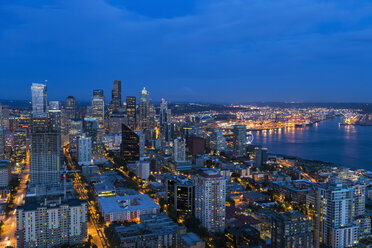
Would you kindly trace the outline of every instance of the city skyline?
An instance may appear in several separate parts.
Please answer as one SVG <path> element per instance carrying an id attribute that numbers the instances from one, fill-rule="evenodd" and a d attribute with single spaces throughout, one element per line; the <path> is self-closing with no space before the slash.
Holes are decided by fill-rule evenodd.
<path id="1" fill-rule="evenodd" d="M 170 100 L 220 102 L 281 101 L 322 102 L 372 102 L 370 80 L 371 50 L 370 39 L 372 3 L 363 0 L 353 3 L 346 1 L 297 1 L 291 0 L 275 1 L 188 1 L 184 3 L 169 1 L 157 1 L 157 5 L 147 0 L 133 2 L 110 0 L 49 1 L 41 0 L 27 2 L 19 0 L 1 2 L 0 9 L 5 22 L 0 28 L 1 67 L 0 86 L 7 89 L 7 94 L 0 94 L 1 99 L 28 99 L 29 95 L 26 89 L 33 82 L 39 83 L 47 80 L 51 100 L 71 95 L 85 101 L 90 99 L 90 90 L 101 87 L 109 98 L 113 80 L 122 80 L 124 96 L 136 95 L 145 86 L 151 92 L 154 101 L 163 97 Z"/>

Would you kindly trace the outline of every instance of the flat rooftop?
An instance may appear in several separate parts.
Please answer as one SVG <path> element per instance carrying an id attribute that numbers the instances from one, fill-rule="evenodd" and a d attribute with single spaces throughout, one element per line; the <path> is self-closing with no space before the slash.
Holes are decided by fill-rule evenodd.
<path id="1" fill-rule="evenodd" d="M 159 205 L 154 202 L 148 195 L 144 194 L 135 194 L 137 195 L 133 195 L 119 196 L 113 197 L 99 198 L 99 203 L 102 209 L 105 213 L 119 213 L 125 211 L 133 211 L 147 209 L 160 208 Z"/>

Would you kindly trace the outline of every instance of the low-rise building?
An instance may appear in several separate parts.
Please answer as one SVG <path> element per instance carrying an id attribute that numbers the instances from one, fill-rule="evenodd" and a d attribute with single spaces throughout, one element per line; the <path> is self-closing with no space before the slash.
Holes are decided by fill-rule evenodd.
<path id="1" fill-rule="evenodd" d="M 135 195 L 131 195 L 110 197 L 98 198 L 98 204 L 105 221 L 110 222 L 136 221 L 138 221 L 142 215 L 159 213 L 160 209 L 159 205 L 154 202 L 148 195 L 144 194 L 139 194 Z"/>

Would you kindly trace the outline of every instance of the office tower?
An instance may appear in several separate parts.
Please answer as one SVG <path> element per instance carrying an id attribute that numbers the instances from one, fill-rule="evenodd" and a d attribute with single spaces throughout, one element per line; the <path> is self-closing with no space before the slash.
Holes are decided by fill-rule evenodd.
<path id="1" fill-rule="evenodd" d="M 83 124 L 81 120 L 79 119 L 70 119 L 69 122 L 69 134 L 68 132 L 69 140 L 69 145 L 71 149 L 75 149 L 77 145 L 77 137 L 81 135 L 83 132 Z"/>
<path id="2" fill-rule="evenodd" d="M 87 202 L 76 199 L 66 199 L 62 197 L 49 196 L 44 199 L 37 199 L 27 197 L 24 205 L 17 208 L 17 227 L 16 231 L 17 241 L 17 247 L 22 248 L 29 248 L 34 247 L 43 248 L 69 246 L 80 244 L 87 238 L 87 223 L 88 219 L 87 214 Z"/>
<path id="3" fill-rule="evenodd" d="M 21 129 L 22 128 L 30 128 L 32 125 L 32 115 L 28 113 L 21 113 L 18 118 L 18 123 Z"/>
<path id="4" fill-rule="evenodd" d="M 184 138 L 179 137 L 174 140 L 173 149 L 173 155 L 174 161 L 186 161 L 186 143 Z"/>
<path id="5" fill-rule="evenodd" d="M 31 87 L 32 103 L 32 110 L 33 116 L 44 115 L 47 113 L 47 89 L 46 85 L 43 84 L 33 83 Z"/>
<path id="6" fill-rule="evenodd" d="M 0 190 L 8 187 L 11 180 L 11 174 L 10 161 L 8 160 L 0 160 Z"/>
<path id="7" fill-rule="evenodd" d="M 97 141 L 98 129 L 98 122 L 96 118 L 90 117 L 86 117 L 84 118 L 83 127 L 83 131 L 86 135 L 87 137 L 91 137 L 93 142 Z"/>
<path id="8" fill-rule="evenodd" d="M 97 142 L 93 142 L 92 151 L 92 155 L 93 159 L 100 159 L 105 158 L 105 147 L 103 143 L 101 142 L 95 141 Z"/>
<path id="9" fill-rule="evenodd" d="M 9 125 L 10 112 L 9 107 L 8 105 L 1 105 L 0 103 L 0 127 L 2 127 L 5 129 L 3 130 L 8 130 L 10 128 Z"/>
<path id="10" fill-rule="evenodd" d="M 206 228 L 211 232 L 223 232 L 225 227 L 225 208 L 226 186 L 226 180 L 221 176 L 220 171 L 213 169 L 209 169 L 193 176 L 195 184 L 195 217 L 201 221 L 202 226 Z"/>
<path id="11" fill-rule="evenodd" d="M 226 150 L 227 147 L 226 143 L 226 139 L 220 130 L 214 130 L 210 137 L 210 149 L 215 151 L 215 152 L 219 153 Z"/>
<path id="12" fill-rule="evenodd" d="M 169 205 L 174 208 L 177 212 L 177 216 L 189 217 L 194 215 L 195 197 L 195 182 L 182 175 L 178 175 L 176 176 L 170 176 L 166 179 L 167 201 Z"/>
<path id="13" fill-rule="evenodd" d="M 62 164 L 62 159 L 61 138 L 60 133 L 52 132 L 47 128 L 43 129 L 37 125 L 34 124 L 33 130 L 31 134 L 31 154 L 30 161 L 31 183 L 33 185 L 54 185 L 59 183 L 59 177 L 60 171 Z M 34 118 L 34 123 L 39 120 Z"/>
<path id="14" fill-rule="evenodd" d="M 83 134 L 77 138 L 77 152 L 78 164 L 81 165 L 89 165 L 91 164 L 92 156 L 92 138 L 90 137 L 88 137 L 84 134 Z"/>
<path id="15" fill-rule="evenodd" d="M 13 148 L 14 158 L 16 163 L 21 163 L 26 157 L 26 151 L 27 153 L 26 146 L 26 136 L 27 134 L 25 129 L 16 129 L 15 131 L 14 129 L 13 140 L 14 143 Z"/>
<path id="16" fill-rule="evenodd" d="M 135 133 L 138 135 L 139 139 L 139 152 L 140 158 L 146 157 L 145 156 L 145 136 L 142 130 L 135 130 Z"/>
<path id="17" fill-rule="evenodd" d="M 296 211 L 290 211 L 282 214 L 278 214 L 273 216 L 272 220 L 271 239 L 271 247 L 276 248 L 290 248 L 295 247 L 310 248 L 314 248 L 314 240 L 312 228 L 312 222 L 303 213 Z"/>
<path id="18" fill-rule="evenodd" d="M 204 154 L 205 152 L 205 143 L 206 143 L 205 139 L 201 137 L 193 136 L 194 137 L 189 137 L 187 141 L 188 153 L 193 156 L 195 156 L 199 154 Z"/>
<path id="19" fill-rule="evenodd" d="M 6 159 L 5 158 L 5 137 L 4 128 L 2 127 L 0 127 L 0 160 Z"/>
<path id="20" fill-rule="evenodd" d="M 354 188 L 351 186 L 344 185 L 338 182 L 330 182 L 319 187 L 316 192 L 315 199 L 315 206 L 314 227 L 316 247 L 326 247 L 335 248 L 352 247 L 358 244 L 359 237 L 358 236 L 358 226 L 352 222 L 354 221 L 353 214 L 353 204 Z"/>
<path id="21" fill-rule="evenodd" d="M 118 112 L 115 111 L 111 113 L 109 117 L 109 133 L 112 134 L 121 133 L 121 125 L 124 124 L 128 123 L 127 118 L 125 115 L 125 114 Z"/>
<path id="22" fill-rule="evenodd" d="M 133 130 L 135 130 L 137 125 L 136 116 L 136 97 L 134 96 L 127 96 L 126 101 L 126 110 L 128 121 L 128 126 Z"/>
<path id="23" fill-rule="evenodd" d="M 48 122 L 49 130 L 52 132 L 61 132 L 61 126 L 62 118 L 60 102 L 56 101 L 50 101 L 49 103 L 48 118 Z"/>
<path id="24" fill-rule="evenodd" d="M 234 156 L 237 157 L 244 157 L 246 154 L 247 135 L 246 126 L 244 125 L 235 125 L 233 131 L 233 136 L 234 134 L 233 140 Z"/>
<path id="25" fill-rule="evenodd" d="M 92 116 L 98 120 L 99 124 L 99 128 L 104 128 L 104 123 L 105 105 L 105 99 L 103 94 L 103 90 L 94 90 L 93 93 L 92 102 L 91 100 Z"/>
<path id="26" fill-rule="evenodd" d="M 136 162 L 136 169 L 135 173 L 137 177 L 142 179 L 147 181 L 150 175 L 150 165 L 149 161 L 141 160 L 140 160 Z"/>
<path id="27" fill-rule="evenodd" d="M 161 100 L 159 116 L 159 121 L 160 125 L 162 125 L 168 122 L 171 122 L 171 112 L 169 108 L 168 110 L 168 105 L 164 98 L 161 99 Z"/>
<path id="28" fill-rule="evenodd" d="M 114 87 L 112 91 L 112 97 L 111 106 L 111 110 L 116 111 L 120 109 L 122 105 L 121 100 L 121 81 L 119 80 L 114 80 Z"/>
<path id="29" fill-rule="evenodd" d="M 122 140 L 121 147 L 120 151 L 122 159 L 128 163 L 134 163 L 139 160 L 140 156 L 139 138 L 137 134 L 124 124 L 122 124 Z"/>
<path id="30" fill-rule="evenodd" d="M 33 118 L 32 121 L 32 132 L 39 132 L 37 133 L 47 132 L 48 130 L 48 120 L 47 115 L 38 115 L 38 116 Z"/>
<path id="31" fill-rule="evenodd" d="M 257 147 L 255 149 L 255 166 L 258 167 L 262 167 L 267 161 L 267 148 L 263 148 Z"/>
<path id="32" fill-rule="evenodd" d="M 172 142 L 174 140 L 175 134 L 175 124 L 173 123 L 166 123 L 162 125 L 161 134 L 162 140 L 164 140 L 166 142 Z"/>
<path id="33" fill-rule="evenodd" d="M 67 119 L 73 119 L 77 117 L 77 103 L 76 99 L 72 96 L 68 96 L 65 101 L 65 115 Z"/>
<path id="34" fill-rule="evenodd" d="M 146 129 L 150 128 L 150 119 L 149 121 L 150 115 L 150 102 L 149 93 L 144 87 L 140 95 L 140 106 L 139 120 L 141 129 Z"/>

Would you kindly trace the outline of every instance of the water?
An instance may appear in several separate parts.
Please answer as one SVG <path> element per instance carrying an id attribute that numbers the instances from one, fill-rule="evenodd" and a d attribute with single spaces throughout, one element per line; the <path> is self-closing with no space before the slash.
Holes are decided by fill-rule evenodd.
<path id="1" fill-rule="evenodd" d="M 269 148 L 269 153 L 282 154 L 300 157 L 305 159 L 326 161 L 331 162 L 343 167 L 347 167 L 353 169 L 366 169 L 372 171 L 372 126 L 338 126 L 341 119 L 335 118 L 315 124 L 311 127 L 299 128 L 291 128 L 278 130 L 264 131 L 257 131 L 253 132 L 254 138 L 253 144 Z"/>

